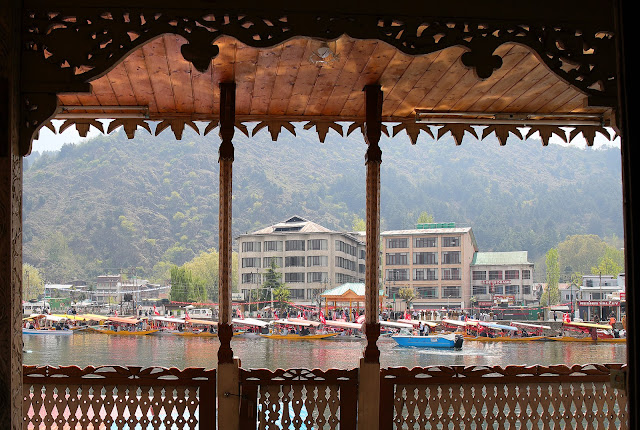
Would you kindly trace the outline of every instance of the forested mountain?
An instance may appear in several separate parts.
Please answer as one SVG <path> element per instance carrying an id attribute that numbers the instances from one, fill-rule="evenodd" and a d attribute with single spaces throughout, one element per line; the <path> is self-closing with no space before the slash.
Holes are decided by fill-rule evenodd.
<path id="1" fill-rule="evenodd" d="M 218 137 L 185 132 L 183 140 L 176 142 L 168 132 L 155 138 L 142 132 L 132 141 L 121 131 L 76 145 L 65 145 L 59 152 L 30 155 L 24 175 L 24 260 L 44 271 L 46 280 L 62 282 L 74 278 L 91 280 L 95 275 L 133 267 L 150 278 L 164 274 L 169 264 L 181 264 L 203 251 L 217 246 L 218 190 Z M 503 148 L 495 141 L 472 142 L 456 147 L 451 139 L 433 143 L 426 139 L 414 147 L 404 138 L 381 139 L 383 155 L 381 200 L 382 230 L 413 228 L 421 211 L 428 211 L 438 221 L 451 221 L 472 227 L 482 251 L 528 250 L 533 261 L 571 234 L 623 235 L 620 160 L 619 149 L 594 150 L 554 145 L 545 148 L 536 140 L 510 142 Z M 365 217 L 365 144 L 358 132 L 344 138 L 329 134 L 325 143 L 319 143 L 316 134 L 299 130 L 297 137 L 284 133 L 276 143 L 264 131 L 249 139 L 237 131 L 235 140 L 233 223 L 234 236 L 269 225 L 296 214 L 336 230 L 350 230 L 355 216 Z"/>

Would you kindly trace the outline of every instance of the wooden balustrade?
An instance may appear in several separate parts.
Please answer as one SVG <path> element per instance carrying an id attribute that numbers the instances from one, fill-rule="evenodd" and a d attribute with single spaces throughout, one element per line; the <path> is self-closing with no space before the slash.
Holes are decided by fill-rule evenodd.
<path id="1" fill-rule="evenodd" d="M 503 368 L 496 366 L 437 366 L 422 368 L 390 368 L 381 370 L 380 429 L 425 429 L 429 428 L 512 429 L 626 429 L 628 420 L 627 399 L 624 391 L 611 387 L 611 371 L 627 367 L 622 365 L 579 365 L 569 366 L 559 365 L 555 366 L 508 366 Z"/>
<path id="2" fill-rule="evenodd" d="M 301 428 L 355 430 L 357 418 L 357 405 L 358 369 L 344 370 L 332 369 L 324 371 L 316 369 L 312 370 L 300 369 L 279 370 L 272 371 L 264 369 L 248 370 L 240 369 L 241 385 L 241 416 L 240 429 L 297 429 Z"/>
<path id="3" fill-rule="evenodd" d="M 182 370 L 174 368 L 105 366 L 80 368 L 76 366 L 55 367 L 49 366 L 23 366 L 23 429 L 132 429 L 136 428 L 151 429 L 214 429 L 216 424 L 216 369 L 189 368 Z"/>
<path id="4" fill-rule="evenodd" d="M 624 391 L 611 386 L 612 372 L 627 368 L 622 364 L 592 365 L 566 366 L 435 366 L 423 368 L 390 368 L 381 370 L 380 389 L 380 429 L 468 428 L 475 429 L 561 428 L 568 429 L 626 429 L 628 425 L 627 399 Z M 81 368 L 77 367 L 23 366 L 24 396 L 23 409 L 24 429 L 103 429 L 145 428 L 214 429 L 216 414 L 216 371 L 197 368 L 178 369 L 107 366 Z M 358 369 L 344 370 L 292 369 L 288 370 L 240 369 L 240 392 L 226 395 L 240 395 L 240 429 L 308 428 L 353 430 L 357 427 Z"/>

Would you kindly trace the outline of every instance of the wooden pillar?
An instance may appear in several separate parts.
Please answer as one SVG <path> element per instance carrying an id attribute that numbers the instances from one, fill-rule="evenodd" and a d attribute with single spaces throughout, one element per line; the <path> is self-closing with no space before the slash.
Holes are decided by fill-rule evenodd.
<path id="1" fill-rule="evenodd" d="M 624 235 L 626 292 L 627 356 L 627 368 L 628 428 L 632 429 L 640 426 L 638 411 L 640 406 L 640 372 L 637 365 L 640 354 L 637 335 L 639 331 L 640 292 L 636 292 L 635 287 L 640 283 L 640 234 L 636 228 L 639 211 L 634 211 L 632 186 L 635 182 L 637 192 L 639 182 L 635 171 L 640 161 L 640 152 L 633 136 L 635 135 L 633 121 L 637 118 L 638 108 L 633 97 L 637 94 L 638 82 L 635 73 L 638 66 L 634 67 L 632 58 L 635 51 L 635 21 L 629 3 L 619 0 L 615 3 L 618 91 L 619 100 L 615 119 L 621 136 L 621 153 L 623 196 Z M 636 206 L 640 198 L 636 197 Z"/>
<path id="2" fill-rule="evenodd" d="M 232 329 L 232 285 L 231 278 L 232 250 L 231 246 L 232 242 L 231 224 L 232 220 L 232 165 L 234 158 L 234 150 L 232 139 L 234 134 L 235 114 L 235 83 L 220 83 L 220 133 L 221 142 L 219 150 L 220 177 L 219 200 L 219 310 L 218 335 L 220 342 L 218 353 L 217 391 L 218 395 L 218 428 L 234 430 L 239 429 L 239 361 L 234 360 L 231 347 Z"/>
<path id="3" fill-rule="evenodd" d="M 377 430 L 379 427 L 380 383 L 380 365 L 379 360 L 380 352 L 376 344 L 380 334 L 380 325 L 378 319 L 379 288 L 378 281 L 379 266 L 380 212 L 380 168 L 382 160 L 382 152 L 379 146 L 382 127 L 381 119 L 383 94 L 379 85 L 368 85 L 364 88 L 365 96 L 365 111 L 366 115 L 364 129 L 365 140 L 368 146 L 365 158 L 366 168 L 366 260 L 365 283 L 365 330 L 367 341 L 363 357 L 360 361 L 359 377 L 358 429 Z"/>
<path id="4" fill-rule="evenodd" d="M 0 428 L 4 429 L 17 430 L 22 428 L 22 343 L 21 320 L 22 316 L 21 293 L 22 271 L 22 162 L 19 146 L 19 45 L 20 1 L 9 0 L 0 3 L 0 73 L 0 317 Z"/>

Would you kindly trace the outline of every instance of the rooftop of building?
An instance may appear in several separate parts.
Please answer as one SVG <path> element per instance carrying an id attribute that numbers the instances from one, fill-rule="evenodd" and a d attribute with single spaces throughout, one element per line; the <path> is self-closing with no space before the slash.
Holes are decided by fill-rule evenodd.
<path id="1" fill-rule="evenodd" d="M 352 291 L 355 295 L 365 297 L 365 283 L 345 283 L 343 284 L 325 291 L 320 295 L 325 296 L 342 296 L 349 291 Z M 379 289 L 379 296 L 385 295 L 383 289 Z"/>
<path id="2" fill-rule="evenodd" d="M 257 235 L 284 234 L 305 234 L 328 233 L 339 234 L 350 238 L 356 241 L 362 242 L 362 239 L 353 233 L 345 232 L 340 232 L 332 230 L 314 222 L 308 220 L 299 216 L 292 216 L 286 220 L 258 230 L 251 233 L 242 234 L 238 237 Z"/>
<path id="3" fill-rule="evenodd" d="M 455 223 L 430 223 L 428 224 L 418 224 L 416 229 L 396 230 L 390 230 L 379 233 L 382 236 L 397 236 L 420 235 L 456 234 L 469 234 L 471 238 L 474 249 L 477 250 L 478 246 L 473 232 L 471 227 L 455 227 Z"/>
<path id="4" fill-rule="evenodd" d="M 528 261 L 528 251 L 513 251 L 511 252 L 475 252 L 471 265 L 520 265 L 527 264 L 531 265 L 534 264 Z"/>

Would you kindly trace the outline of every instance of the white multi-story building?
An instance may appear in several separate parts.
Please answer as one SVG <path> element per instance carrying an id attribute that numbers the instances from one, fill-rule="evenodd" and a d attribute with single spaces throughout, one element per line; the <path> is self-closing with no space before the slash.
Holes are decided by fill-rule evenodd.
<path id="1" fill-rule="evenodd" d="M 251 290 L 262 288 L 263 276 L 273 261 L 282 275 L 282 281 L 290 288 L 292 302 L 303 304 L 318 304 L 318 296 L 325 290 L 345 283 L 364 282 L 365 270 L 365 244 L 357 234 L 333 231 L 298 216 L 293 216 L 287 220 L 248 234 L 240 235 L 237 239 L 240 289 L 247 301 Z"/>
<path id="2" fill-rule="evenodd" d="M 585 320 L 592 320 L 597 314 L 602 321 L 606 321 L 612 313 L 618 320 L 626 313 L 625 304 L 626 306 L 625 274 L 623 273 L 616 277 L 609 275 L 584 275 L 582 279 L 582 283 L 579 294 L 580 298 L 577 302 L 579 317 Z"/>
<path id="3" fill-rule="evenodd" d="M 471 294 L 476 300 L 476 306 L 489 308 L 493 306 L 507 303 L 511 305 L 528 305 L 537 301 L 532 285 L 534 264 L 528 262 L 528 251 L 515 251 L 513 252 L 476 252 L 470 265 L 471 273 Z"/>

